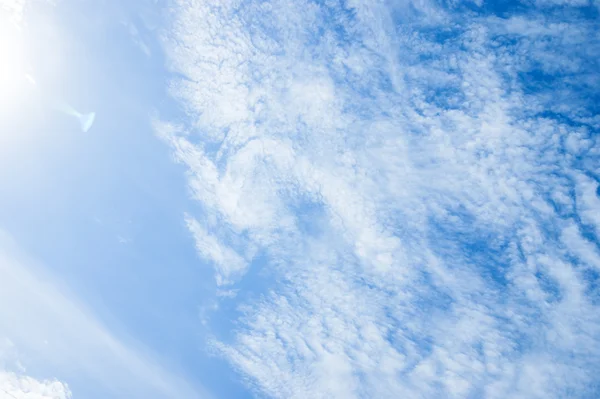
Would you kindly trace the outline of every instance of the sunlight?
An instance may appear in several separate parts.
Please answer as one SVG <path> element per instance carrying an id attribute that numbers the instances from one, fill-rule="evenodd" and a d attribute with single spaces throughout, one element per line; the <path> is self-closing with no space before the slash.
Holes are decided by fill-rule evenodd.
<path id="1" fill-rule="evenodd" d="M 30 84 L 26 76 L 26 68 L 22 36 L 19 28 L 13 23 L 1 23 L 0 28 L 0 106 L 12 108 L 18 103 L 19 98 Z"/>

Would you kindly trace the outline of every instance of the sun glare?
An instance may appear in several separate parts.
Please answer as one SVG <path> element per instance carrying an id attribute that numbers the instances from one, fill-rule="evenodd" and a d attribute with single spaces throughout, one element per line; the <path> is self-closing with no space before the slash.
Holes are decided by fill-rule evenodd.
<path id="1" fill-rule="evenodd" d="M 24 43 L 21 31 L 14 23 L 0 20 L 0 105 L 4 111 L 14 110 L 14 107 L 19 104 L 28 88 L 31 84 L 27 77 Z"/>

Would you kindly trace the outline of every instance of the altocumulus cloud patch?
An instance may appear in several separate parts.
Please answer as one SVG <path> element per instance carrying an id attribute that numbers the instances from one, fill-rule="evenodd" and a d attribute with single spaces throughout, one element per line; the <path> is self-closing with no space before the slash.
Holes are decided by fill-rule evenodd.
<path id="1" fill-rule="evenodd" d="M 156 123 L 157 130 L 188 170 L 189 190 L 204 211 L 185 215 L 201 256 L 214 262 L 217 284 L 238 289 L 258 255 L 275 278 L 264 282 L 261 295 L 228 297 L 240 310 L 232 337 L 214 340 L 213 347 L 237 369 L 252 390 L 271 397 L 458 397 L 592 397 L 600 394 L 597 377 L 600 352 L 597 276 L 600 267 L 599 120 L 597 115 L 599 71 L 598 3 L 545 1 L 520 3 L 407 1 L 230 1 L 172 1 L 170 30 L 163 37 L 171 68 L 184 78 L 171 80 L 170 91 L 186 109 L 185 121 Z"/>

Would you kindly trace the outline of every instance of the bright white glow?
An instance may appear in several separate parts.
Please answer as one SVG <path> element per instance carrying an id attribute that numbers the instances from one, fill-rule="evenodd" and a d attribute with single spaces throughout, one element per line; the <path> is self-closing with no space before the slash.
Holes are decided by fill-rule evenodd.
<path id="1" fill-rule="evenodd" d="M 91 127 L 92 126 L 95 119 L 95 112 L 85 114 L 81 114 L 79 118 L 82 131 L 87 132 Z"/>
<path id="2" fill-rule="evenodd" d="M 20 103 L 24 96 L 23 95 L 32 85 L 28 82 L 25 72 L 26 64 L 24 50 L 24 42 L 22 38 L 21 30 L 11 21 L 0 19 L 0 105 L 5 111 L 12 110 Z"/>

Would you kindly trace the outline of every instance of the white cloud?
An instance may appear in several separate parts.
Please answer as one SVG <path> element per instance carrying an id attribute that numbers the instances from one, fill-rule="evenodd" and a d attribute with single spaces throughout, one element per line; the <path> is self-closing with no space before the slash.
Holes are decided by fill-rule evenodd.
<path id="1" fill-rule="evenodd" d="M 596 123 L 576 89 L 592 73 L 588 56 L 599 49 L 592 23 L 526 14 L 506 20 L 482 16 L 468 18 L 430 2 L 378 2 L 352 2 L 352 7 L 330 2 L 199 2 L 190 5 L 179 1 L 172 23 L 173 30 L 165 39 L 171 66 L 187 79 L 173 81 L 173 92 L 190 113 L 186 127 L 158 124 L 158 132 L 171 146 L 177 160 L 188 166 L 191 195 L 202 204 L 204 217 L 222 226 L 209 234 L 201 229 L 202 254 L 217 261 L 225 259 L 234 236 L 238 253 L 245 246 L 263 251 L 278 281 L 264 290 L 264 296 L 240 305 L 244 313 L 234 339 L 214 344 L 249 381 L 251 388 L 273 397 L 545 397 L 572 394 L 585 397 L 593 383 L 600 347 L 597 336 L 600 320 L 585 274 L 598 259 L 597 244 L 584 236 L 574 211 L 589 225 L 596 224 L 593 180 L 576 171 L 594 146 L 581 124 Z M 532 91 L 523 75 L 539 69 L 548 74 L 569 74 L 571 81 Z M 312 219 L 311 208 L 319 209 L 318 218 Z"/>
<path id="2" fill-rule="evenodd" d="M 536 0 L 535 3 L 540 6 L 561 6 L 582 7 L 588 6 L 594 1 L 586 0 Z"/>
<path id="3" fill-rule="evenodd" d="M 0 371 L 0 395 L 4 395 L 8 398 L 27 399 L 66 399 L 71 398 L 71 394 L 68 388 L 65 384 L 55 380 L 44 380 L 40 381 L 28 376 L 24 376 L 9 372 Z"/>
<path id="4" fill-rule="evenodd" d="M 215 237 L 207 232 L 200 224 L 197 220 L 187 216 L 186 221 L 189 229 L 192 233 L 196 243 L 196 247 L 200 255 L 207 260 L 213 262 L 217 271 L 217 286 L 230 284 L 235 277 L 243 273 L 247 267 L 247 264 L 241 256 L 237 254 L 234 250 L 224 245 Z"/>
<path id="5" fill-rule="evenodd" d="M 600 182 L 578 172 L 574 177 L 576 184 L 576 191 L 577 209 L 583 223 L 592 228 L 598 238 L 600 235 L 600 197 L 598 193 Z"/>
<path id="6" fill-rule="evenodd" d="M 21 362 L 17 348 L 10 340 L 3 338 L 0 342 L 0 397 L 12 398 L 49 399 L 67 399 L 71 398 L 71 393 L 67 384 L 55 379 L 37 379 L 27 375 L 27 371 Z"/>

